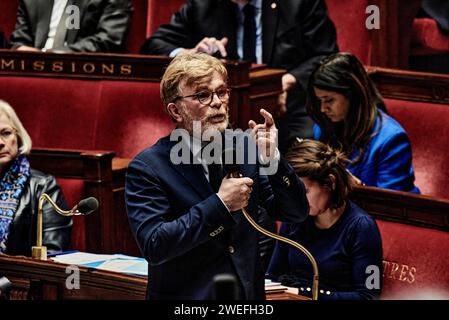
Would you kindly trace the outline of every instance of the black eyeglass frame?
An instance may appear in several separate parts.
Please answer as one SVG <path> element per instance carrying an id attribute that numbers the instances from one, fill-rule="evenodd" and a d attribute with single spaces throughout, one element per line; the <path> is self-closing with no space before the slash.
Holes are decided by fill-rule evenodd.
<path id="1" fill-rule="evenodd" d="M 185 96 L 179 96 L 174 99 L 174 101 L 181 99 L 192 97 L 194 97 L 198 100 L 201 105 L 207 106 L 211 104 L 213 100 L 214 95 L 217 95 L 218 99 L 223 103 L 227 102 L 228 101 L 230 97 L 231 90 L 230 88 L 220 88 L 214 91 L 204 90 L 203 90 L 194 94 Z M 199 95 L 206 92 L 210 94 L 209 98 L 206 99 L 210 100 L 206 103 L 204 101 L 204 97 L 203 99 L 199 97 Z M 222 90 L 223 89 L 225 90 L 225 95 L 221 99 L 219 93 L 218 95 L 218 91 Z"/>

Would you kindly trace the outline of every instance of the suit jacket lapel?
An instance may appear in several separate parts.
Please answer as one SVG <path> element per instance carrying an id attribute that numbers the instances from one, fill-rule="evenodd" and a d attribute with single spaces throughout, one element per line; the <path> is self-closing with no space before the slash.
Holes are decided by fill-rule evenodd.
<path id="1" fill-rule="evenodd" d="M 203 168 L 201 164 L 181 164 L 177 165 L 172 165 L 196 191 L 201 197 L 205 198 L 211 195 L 213 192 L 212 188 L 205 176 Z"/>
<path id="2" fill-rule="evenodd" d="M 173 146 L 178 142 L 174 141 L 170 141 L 168 136 L 167 140 L 165 152 L 167 156 L 167 160 L 174 169 L 183 177 L 186 182 L 190 184 L 201 197 L 205 198 L 212 194 L 213 192 L 212 188 L 207 179 L 204 173 L 204 170 L 201 164 L 187 164 L 183 163 L 179 164 L 173 164 L 170 159 L 170 152 Z"/>
<path id="3" fill-rule="evenodd" d="M 228 38 L 228 43 L 226 47 L 229 59 L 238 59 L 237 47 L 236 38 L 236 28 L 237 24 L 236 15 L 236 5 L 228 0 L 220 0 L 217 7 L 217 12 L 215 16 L 220 17 L 220 26 L 221 32 L 223 36 Z"/>
<path id="4" fill-rule="evenodd" d="M 49 28 L 54 1 L 52 0 L 46 1 L 36 1 L 35 4 L 37 8 L 38 15 L 37 16 L 38 18 L 34 46 L 37 48 L 43 48 L 48 37 Z"/>
<path id="5" fill-rule="evenodd" d="M 263 0 L 262 7 L 262 49 L 262 59 L 263 63 L 270 63 L 272 58 L 273 47 L 278 26 L 279 9 L 278 8 L 279 5 L 277 0 Z M 273 9 L 272 4 L 274 7 Z"/>

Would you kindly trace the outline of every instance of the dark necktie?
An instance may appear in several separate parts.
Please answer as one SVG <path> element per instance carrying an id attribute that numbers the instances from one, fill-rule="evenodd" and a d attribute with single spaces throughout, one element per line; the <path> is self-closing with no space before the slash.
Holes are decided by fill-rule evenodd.
<path id="1" fill-rule="evenodd" d="M 67 27 L 66 23 L 69 16 L 69 15 L 66 11 L 68 6 L 72 4 L 73 0 L 68 0 L 67 3 L 66 7 L 65 7 L 62 15 L 56 30 L 55 37 L 54 35 L 53 49 L 63 49 L 67 33 Z"/>
<path id="2" fill-rule="evenodd" d="M 256 33 L 255 12 L 255 8 L 252 4 L 248 3 L 243 9 L 244 17 L 244 24 L 243 47 L 243 60 L 251 61 L 255 63 L 257 62 L 256 55 Z"/>
<path id="3" fill-rule="evenodd" d="M 217 164 L 213 163 L 208 165 L 209 177 L 209 181 L 211 186 L 214 191 L 214 192 L 218 192 L 220 186 L 223 179 L 223 172 L 221 164 Z"/>

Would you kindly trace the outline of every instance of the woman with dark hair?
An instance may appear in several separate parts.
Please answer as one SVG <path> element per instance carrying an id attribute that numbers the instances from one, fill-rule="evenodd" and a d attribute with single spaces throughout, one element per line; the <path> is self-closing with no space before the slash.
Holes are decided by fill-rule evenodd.
<path id="1" fill-rule="evenodd" d="M 309 84 L 307 109 L 314 122 L 314 138 L 335 147 L 340 148 L 351 161 L 347 166 L 348 170 L 364 184 L 384 188 L 419 193 L 419 189 L 414 184 L 414 173 L 412 165 L 412 155 L 410 141 L 404 129 L 392 118 L 384 112 L 385 108 L 382 98 L 367 74 L 363 66 L 354 55 L 347 53 L 336 53 L 323 60 L 318 68 L 312 73 Z"/>
<path id="2" fill-rule="evenodd" d="M 336 151 L 324 143 L 312 140 L 305 140 L 294 145 L 286 155 L 295 172 L 302 180 L 306 188 L 306 193 L 310 208 L 309 217 L 303 223 L 282 223 L 280 230 L 280 234 L 301 244 L 309 250 L 317 262 L 319 271 L 319 299 L 371 299 L 378 298 L 381 292 L 382 264 L 382 247 L 380 234 L 374 219 L 347 198 L 352 186 L 352 179 L 345 166 L 348 160 L 341 151 Z M 284 243 L 277 242 L 268 271 L 268 276 L 286 285 L 299 288 L 300 295 L 311 295 L 312 267 L 308 259 L 297 249 Z"/>

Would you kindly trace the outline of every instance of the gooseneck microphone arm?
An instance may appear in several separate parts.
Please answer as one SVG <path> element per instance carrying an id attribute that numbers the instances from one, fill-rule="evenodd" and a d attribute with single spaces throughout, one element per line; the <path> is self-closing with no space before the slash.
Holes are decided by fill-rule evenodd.
<path id="1" fill-rule="evenodd" d="M 257 230 L 263 234 L 271 238 L 284 242 L 293 246 L 305 254 L 311 263 L 313 268 L 312 296 L 313 301 L 318 299 L 318 291 L 319 279 L 318 266 L 313 256 L 305 247 L 294 241 L 285 237 L 279 235 L 266 230 L 258 225 L 252 218 L 248 212 L 247 208 L 242 208 L 242 211 L 245 217 L 252 226 Z M 242 177 L 238 169 L 235 165 L 230 171 L 230 176 L 234 178 L 238 178 Z"/>
<path id="2" fill-rule="evenodd" d="M 39 197 L 38 205 L 37 222 L 37 235 L 36 246 L 32 246 L 32 258 L 42 260 L 47 260 L 47 247 L 42 245 L 43 231 L 43 205 L 45 201 L 49 202 L 52 207 L 61 215 L 65 216 L 82 215 L 87 215 L 95 211 L 98 207 L 98 200 L 92 197 L 82 200 L 74 207 L 70 210 L 62 210 L 51 198 L 48 194 L 44 193 Z"/>

